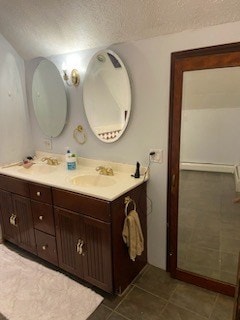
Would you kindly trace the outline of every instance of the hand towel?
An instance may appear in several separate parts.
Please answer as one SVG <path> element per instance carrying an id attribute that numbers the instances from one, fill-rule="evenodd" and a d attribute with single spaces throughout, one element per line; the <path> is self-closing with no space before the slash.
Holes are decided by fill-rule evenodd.
<path id="1" fill-rule="evenodd" d="M 144 240 L 138 214 L 135 210 L 133 210 L 129 212 L 129 213 L 126 217 L 124 223 L 124 225 L 122 233 L 123 240 L 126 244 L 128 248 L 130 259 L 134 261 L 137 255 L 140 256 L 142 253 L 144 249 Z"/>

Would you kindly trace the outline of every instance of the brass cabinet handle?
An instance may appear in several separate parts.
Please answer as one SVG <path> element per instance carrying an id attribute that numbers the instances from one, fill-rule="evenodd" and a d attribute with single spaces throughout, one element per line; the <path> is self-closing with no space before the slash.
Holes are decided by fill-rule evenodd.
<path id="1" fill-rule="evenodd" d="M 16 214 L 11 214 L 9 221 L 10 223 L 11 224 L 16 227 L 17 227 L 17 221 L 16 223 L 17 218 Z"/>
<path id="2" fill-rule="evenodd" d="M 79 255 L 83 255 L 84 257 L 83 249 L 84 241 L 80 239 L 78 239 L 77 246 L 76 247 L 76 251 Z"/>
<path id="3" fill-rule="evenodd" d="M 39 191 L 37 191 L 36 194 L 37 196 L 41 196 L 41 192 Z"/>
<path id="4" fill-rule="evenodd" d="M 43 221 L 41 220 L 43 220 L 43 216 L 41 214 L 39 217 L 39 220 Z"/>

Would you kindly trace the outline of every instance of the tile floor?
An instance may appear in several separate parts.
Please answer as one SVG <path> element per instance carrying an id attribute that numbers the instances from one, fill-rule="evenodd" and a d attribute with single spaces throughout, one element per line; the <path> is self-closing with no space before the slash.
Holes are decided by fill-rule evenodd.
<path id="1" fill-rule="evenodd" d="M 134 283 L 130 286 L 125 294 L 122 297 L 109 295 L 99 292 L 105 297 L 102 303 L 88 319 L 89 320 L 180 320 L 232 320 L 233 304 L 233 298 L 222 295 L 170 278 L 168 273 L 158 268 L 148 265 L 143 272 Z"/>
<path id="2" fill-rule="evenodd" d="M 175 279 L 171 278 L 167 272 L 148 264 L 143 271 L 129 287 L 122 296 L 117 296 L 108 294 L 97 288 L 85 283 L 79 279 L 66 273 L 70 277 L 78 282 L 91 288 L 104 297 L 103 301 L 95 311 L 87 320 L 183 320 L 232 320 L 232 316 L 234 299 L 230 297 L 215 293 L 180 281 Z M 55 270 L 55 267 L 40 259 L 6 242 L 9 247 L 25 257 L 33 260 Z M 12 320 L 5 318 L 0 312 L 0 320 Z"/>
<path id="3" fill-rule="evenodd" d="M 240 250 L 240 203 L 233 203 L 233 199 L 240 196 L 236 192 L 234 178 L 233 174 L 182 170 L 180 178 L 179 207 L 179 211 L 178 264 L 179 268 L 235 284 L 236 280 L 238 258 L 238 254 Z"/>

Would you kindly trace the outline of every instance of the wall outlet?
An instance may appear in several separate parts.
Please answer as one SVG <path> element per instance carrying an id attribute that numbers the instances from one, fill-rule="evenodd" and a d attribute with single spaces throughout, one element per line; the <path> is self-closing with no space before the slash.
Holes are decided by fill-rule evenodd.
<path id="1" fill-rule="evenodd" d="M 150 162 L 161 163 L 163 162 L 163 150 L 161 149 L 151 149 L 149 153 L 155 152 L 155 154 L 151 155 L 150 156 Z"/>
<path id="2" fill-rule="evenodd" d="M 46 150 L 52 150 L 52 140 L 50 139 L 44 139 L 44 146 Z"/>

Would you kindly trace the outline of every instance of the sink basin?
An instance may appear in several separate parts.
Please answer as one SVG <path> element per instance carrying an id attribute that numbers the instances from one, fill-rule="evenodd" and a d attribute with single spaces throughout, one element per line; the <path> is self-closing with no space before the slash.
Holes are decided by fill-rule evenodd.
<path id="1" fill-rule="evenodd" d="M 108 187 L 113 185 L 117 182 L 116 181 L 113 177 L 109 176 L 99 175 L 80 175 L 72 178 L 70 180 L 73 185 L 87 187 Z"/>
<path id="2" fill-rule="evenodd" d="M 33 164 L 30 168 L 26 168 L 22 167 L 19 169 L 18 170 L 19 173 L 30 174 L 49 174 L 56 171 L 57 169 L 57 167 L 56 166 L 52 166 L 45 164 Z"/>

